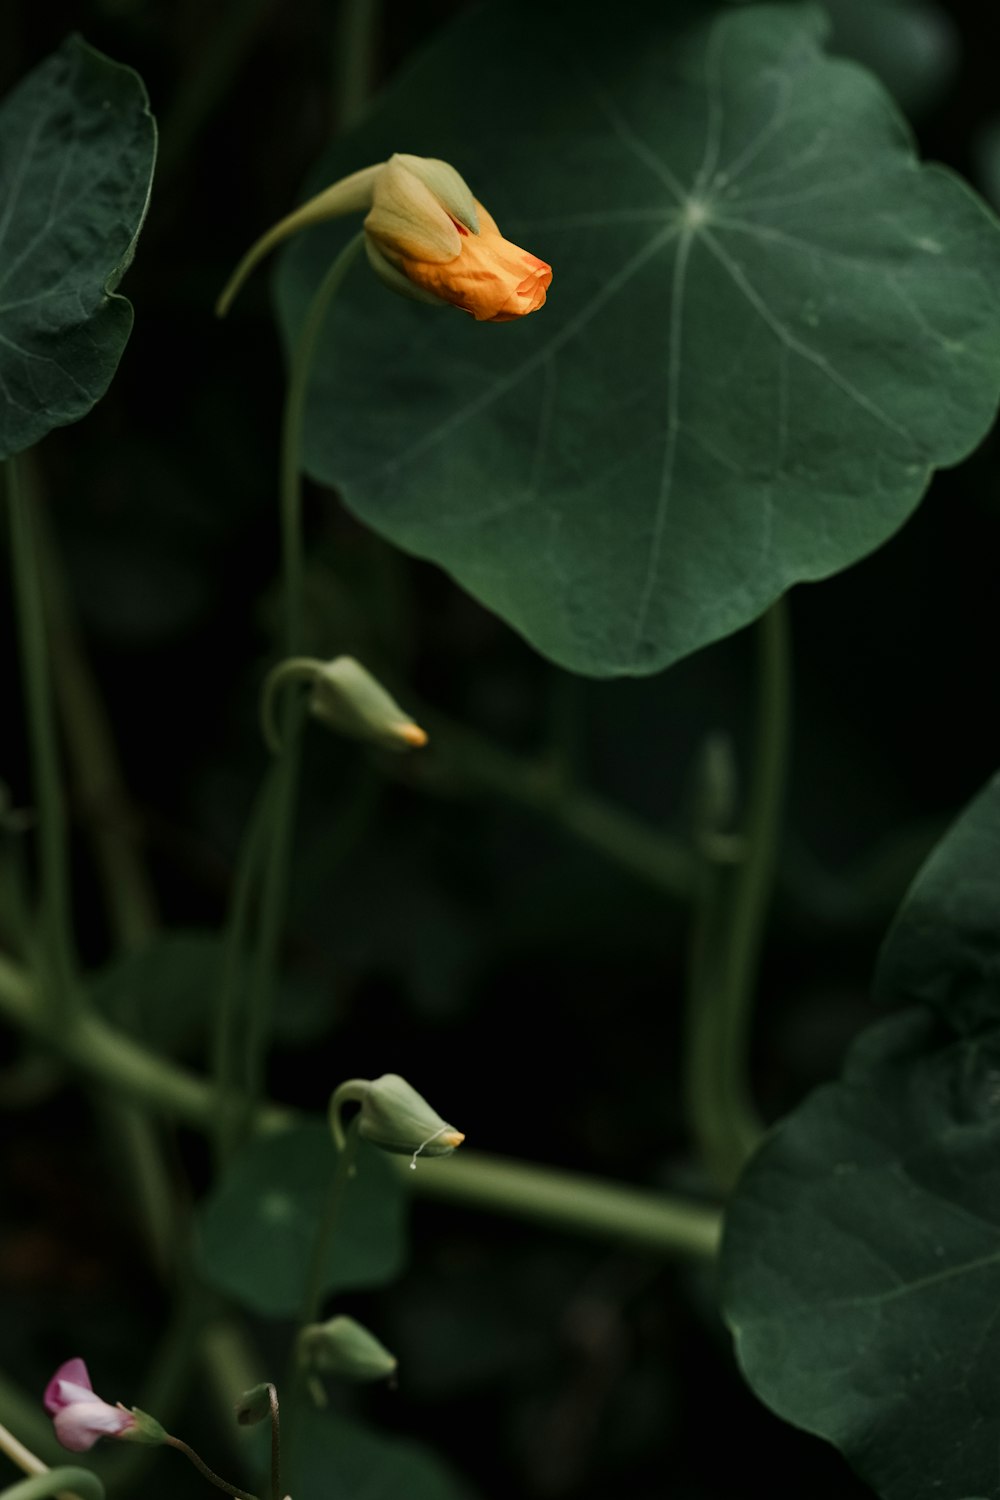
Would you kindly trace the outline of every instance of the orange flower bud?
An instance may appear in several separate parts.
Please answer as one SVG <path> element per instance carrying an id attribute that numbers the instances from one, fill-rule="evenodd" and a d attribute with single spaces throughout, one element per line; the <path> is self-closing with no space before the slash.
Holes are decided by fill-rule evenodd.
<path id="1" fill-rule="evenodd" d="M 549 264 L 503 238 L 492 216 L 471 195 L 457 172 L 446 164 L 397 155 L 391 158 L 374 182 L 373 206 L 364 223 L 369 260 L 378 274 L 392 289 L 424 301 L 449 303 L 471 314 L 478 321 L 503 322 L 531 313 L 543 305 L 553 275 Z"/>
<path id="2" fill-rule="evenodd" d="M 553 272 L 547 263 L 503 238 L 492 216 L 477 202 L 458 171 L 445 161 L 396 153 L 389 160 L 354 173 L 327 188 L 268 230 L 244 256 L 216 305 L 219 316 L 224 315 L 249 273 L 277 244 L 309 225 L 366 208 L 370 209 L 363 223 L 368 260 L 382 281 L 393 290 L 421 302 L 455 305 L 479 321 L 505 322 L 528 314 L 543 306 Z"/>

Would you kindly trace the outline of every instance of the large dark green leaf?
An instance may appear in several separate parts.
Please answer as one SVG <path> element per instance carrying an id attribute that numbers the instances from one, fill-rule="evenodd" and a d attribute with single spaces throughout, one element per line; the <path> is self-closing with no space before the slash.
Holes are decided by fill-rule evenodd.
<path id="1" fill-rule="evenodd" d="M 130 262 L 148 202 L 156 148 L 156 132 L 143 82 L 132 70 L 113 62 L 74 36 L 29 75 L 0 105 L 0 459 L 29 447 L 54 428 L 74 421 L 87 413 L 109 386 L 132 326 L 132 306 L 114 290 Z"/>
<path id="2" fill-rule="evenodd" d="M 323 159 L 310 189 L 399 149 L 452 159 L 510 236 L 554 264 L 549 302 L 537 315 L 498 327 L 391 297 L 363 266 L 353 272 L 321 342 L 308 412 L 304 461 L 311 474 L 340 487 L 350 509 L 401 546 L 437 561 L 557 662 L 589 674 L 648 673 L 747 623 L 793 582 L 831 575 L 882 543 L 913 511 L 935 466 L 956 463 L 982 438 L 994 415 L 1000 378 L 1000 234 L 979 201 L 948 171 L 917 166 L 909 134 L 879 83 L 856 65 L 824 56 L 822 15 L 808 4 L 729 9 L 680 24 L 677 6 L 637 7 L 628 27 L 557 24 L 540 7 L 496 2 L 473 9 L 394 82 L 368 124 Z M 335 223 L 306 232 L 287 251 L 278 280 L 282 322 L 289 339 L 346 229 Z"/>
<path id="3" fill-rule="evenodd" d="M 205 1274 L 215 1285 L 256 1311 L 274 1317 L 295 1315 L 301 1310 L 311 1268 L 316 1235 L 329 1196 L 336 1160 L 328 1128 L 318 1121 L 253 1141 L 235 1158 L 221 1182 L 202 1206 L 199 1223 L 199 1253 Z M 403 1267 L 406 1253 L 405 1193 L 397 1173 L 379 1150 L 360 1143 L 356 1173 L 344 1193 L 322 1282 L 325 1292 L 379 1286 L 393 1279 Z"/>
<path id="4" fill-rule="evenodd" d="M 885 945 L 879 974 L 882 991 L 897 1000 L 922 999 L 934 1008 L 911 1007 L 872 1028 L 856 1047 L 840 1081 L 818 1091 L 776 1130 L 743 1178 L 728 1214 L 723 1254 L 723 1297 L 741 1365 L 757 1394 L 785 1418 L 836 1443 L 886 1500 L 1000 1500 L 997 1423 L 1000 1396 L 1000 784 L 994 783 L 968 810 L 919 876 Z"/>

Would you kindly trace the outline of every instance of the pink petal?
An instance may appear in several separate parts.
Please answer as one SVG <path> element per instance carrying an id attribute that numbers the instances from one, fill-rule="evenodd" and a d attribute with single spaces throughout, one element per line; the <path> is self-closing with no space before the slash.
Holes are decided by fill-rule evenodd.
<path id="1" fill-rule="evenodd" d="M 76 1402 L 62 1409 L 55 1415 L 54 1424 L 56 1436 L 61 1445 L 72 1452 L 83 1452 L 89 1450 L 102 1435 L 118 1435 L 135 1424 L 135 1419 L 131 1413 L 111 1406 L 97 1397 L 87 1402 Z"/>
<path id="2" fill-rule="evenodd" d="M 78 1392 L 82 1390 L 85 1395 L 92 1392 L 93 1388 L 85 1362 L 77 1357 L 64 1362 L 53 1375 L 46 1388 L 43 1399 L 46 1410 L 52 1415 L 73 1400 L 79 1399 Z M 71 1393 L 64 1390 L 65 1385 L 74 1388 Z"/>

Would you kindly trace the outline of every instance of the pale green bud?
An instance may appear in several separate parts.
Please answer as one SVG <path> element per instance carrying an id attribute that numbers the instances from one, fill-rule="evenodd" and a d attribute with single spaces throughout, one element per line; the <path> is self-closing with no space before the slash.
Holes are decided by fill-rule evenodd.
<path id="1" fill-rule="evenodd" d="M 415 1161 L 416 1155 L 438 1156 L 449 1155 L 464 1139 L 464 1135 L 442 1119 L 405 1079 L 395 1074 L 386 1074 L 370 1082 L 362 1098 L 358 1122 L 359 1135 L 364 1139 L 390 1152 L 413 1155 Z"/>
<path id="2" fill-rule="evenodd" d="M 325 1323 L 307 1325 L 298 1336 L 298 1353 L 301 1364 L 309 1372 L 357 1382 L 375 1381 L 392 1377 L 397 1367 L 397 1360 L 374 1335 L 350 1316 L 339 1315 Z"/>
<path id="3" fill-rule="evenodd" d="M 309 702 L 311 714 L 329 727 L 354 738 L 365 740 L 396 751 L 423 747 L 427 742 L 427 735 L 397 703 L 371 673 L 352 657 L 342 656 L 318 666 L 313 678 Z"/>

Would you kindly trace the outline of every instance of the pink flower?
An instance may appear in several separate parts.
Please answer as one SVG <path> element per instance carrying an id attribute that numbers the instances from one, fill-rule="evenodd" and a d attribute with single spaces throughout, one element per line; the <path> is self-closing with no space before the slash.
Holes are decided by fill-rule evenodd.
<path id="1" fill-rule="evenodd" d="M 67 1361 L 59 1367 L 47 1385 L 44 1396 L 44 1407 L 53 1418 L 56 1436 L 61 1445 L 72 1452 L 88 1451 L 101 1436 L 119 1436 L 136 1426 L 136 1417 L 123 1407 L 110 1405 L 94 1393 L 87 1368 L 82 1358 L 75 1358 Z"/>

